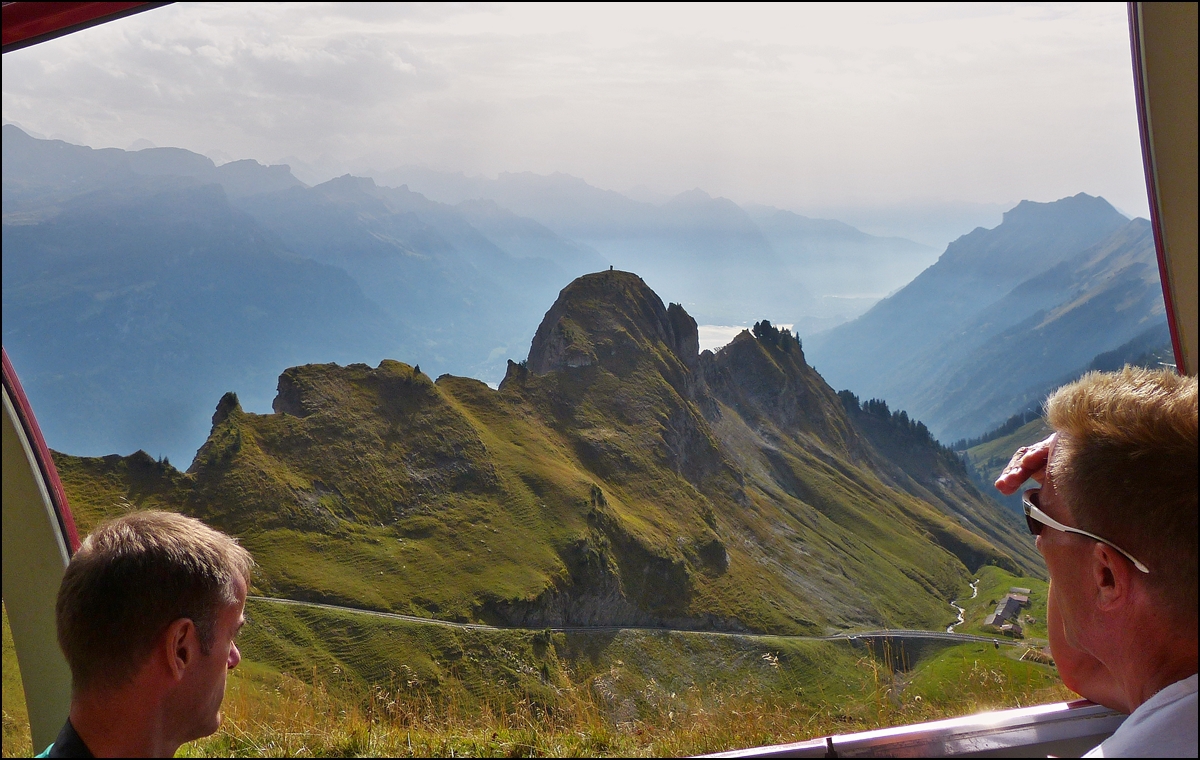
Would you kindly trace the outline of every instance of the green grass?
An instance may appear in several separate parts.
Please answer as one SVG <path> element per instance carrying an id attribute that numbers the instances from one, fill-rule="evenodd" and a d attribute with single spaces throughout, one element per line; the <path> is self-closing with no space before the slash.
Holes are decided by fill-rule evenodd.
<path id="1" fill-rule="evenodd" d="M 594 756 L 675 756 L 770 744 L 1070 698 L 1051 667 L 1015 660 L 1016 652 L 987 645 L 927 646 L 909 670 L 892 669 L 893 653 L 846 642 L 800 641 L 783 637 L 754 637 L 634 631 L 582 634 L 523 631 L 469 631 L 333 611 L 250 601 L 247 610 L 248 624 L 239 638 L 244 660 L 228 681 L 222 728 L 213 736 L 183 746 L 180 756 Z M 20 737 L 24 717 L 10 710 L 9 684 L 20 690 L 20 676 L 5 652 L 5 707 L 13 737 Z M 28 755 L 28 734 L 6 744 L 5 756 Z"/>
<path id="2" fill-rule="evenodd" d="M 826 461 L 800 446 L 790 446 L 780 465 L 796 488 L 789 494 L 767 481 L 737 486 L 729 469 L 720 465 L 699 488 L 658 460 L 654 419 L 684 403 L 658 374 L 634 372 L 647 394 L 616 408 L 607 393 L 628 394 L 601 369 L 590 382 L 554 375 L 532 381 L 533 390 L 496 392 L 475 381 L 446 377 L 433 384 L 395 361 L 378 368 L 306 367 L 288 371 L 316 411 L 306 417 L 246 414 L 236 409 L 217 425 L 189 475 L 142 457 L 88 459 L 55 457 L 82 529 L 129 506 L 171 508 L 201 517 L 239 537 L 260 562 L 255 585 L 260 592 L 454 620 L 504 620 L 504 608 L 538 608 L 542 596 L 576 588 L 617 586 L 638 612 L 623 612 L 627 621 L 718 619 L 764 632 L 811 633 L 869 624 L 939 628 L 950 622 L 946 599 L 955 595 L 967 576 L 961 561 L 930 539 L 942 534 L 986 557 L 987 543 L 948 523 L 936 508 L 885 485 L 869 471 Z M 588 437 L 623 442 L 614 449 L 580 454 Z M 704 561 L 703 546 L 729 558 L 722 567 Z M 569 425 L 546 419 L 546 408 L 564 409 Z M 744 490 L 748 510 L 725 494 Z M 584 563 L 589 550 L 599 559 Z"/>
<path id="3" fill-rule="evenodd" d="M 928 709 L 948 715 L 965 714 L 1010 707 L 1022 707 L 1048 702 L 1079 698 L 1061 685 L 1061 681 L 1053 667 L 1018 659 L 1024 650 L 1005 647 L 998 649 L 988 644 L 965 644 L 943 650 L 920 664 L 906 681 L 905 696 L 913 702 L 920 700 Z"/>
<path id="4" fill-rule="evenodd" d="M 1019 618 L 1026 639 L 1032 645 L 1044 646 L 1047 642 L 1046 623 L 1046 601 L 1049 583 L 1035 578 L 1016 576 L 994 567 L 982 568 L 979 575 L 978 595 L 972 600 L 959 599 L 959 604 L 965 608 L 964 623 L 956 628 L 956 632 L 983 635 L 996 635 L 983 630 L 982 625 L 984 618 L 995 609 L 996 604 L 1013 587 L 1030 588 L 1030 606 L 1021 610 Z"/>

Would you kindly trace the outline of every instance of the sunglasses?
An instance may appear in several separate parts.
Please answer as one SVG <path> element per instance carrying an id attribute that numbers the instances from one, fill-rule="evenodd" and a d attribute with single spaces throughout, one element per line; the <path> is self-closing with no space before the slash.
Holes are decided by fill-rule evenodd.
<path id="1" fill-rule="evenodd" d="M 1127 552 L 1109 541 L 1086 531 L 1064 525 L 1045 514 L 1038 506 L 1041 488 L 1033 488 L 1025 491 L 1022 499 L 1028 527 L 1033 536 L 1039 536 L 1046 525 L 1063 532 L 1079 534 L 1109 546 L 1124 556 L 1142 573 L 1149 573 L 1149 569 Z"/>

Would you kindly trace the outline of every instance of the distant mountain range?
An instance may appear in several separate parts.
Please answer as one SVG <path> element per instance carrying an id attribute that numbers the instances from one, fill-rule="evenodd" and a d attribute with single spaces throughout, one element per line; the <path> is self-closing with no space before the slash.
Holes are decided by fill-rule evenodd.
<path id="1" fill-rule="evenodd" d="M 563 290 L 536 330 L 526 361 L 510 364 L 498 391 L 470 378 L 430 376 L 407 363 L 298 365 L 281 373 L 272 414 L 247 413 L 232 392 L 219 399 L 208 438 L 185 474 L 144 454 L 90 458 L 56 455 L 70 498 L 91 513 L 113 513 L 123 502 L 195 514 L 239 537 L 259 561 L 255 592 L 447 619 L 537 627 L 553 625 L 648 625 L 711 630 L 808 633 L 888 626 L 940 629 L 955 618 L 949 604 L 984 564 L 1033 575 L 1045 573 L 1032 543 L 1012 516 L 973 487 L 961 461 L 905 415 L 835 392 L 810 368 L 795 336 L 762 323 L 717 352 L 699 352 L 696 322 L 680 305 L 664 303 L 636 274 L 608 270 L 578 278 Z"/>
<path id="2" fill-rule="evenodd" d="M 501 173 L 495 180 L 415 167 L 406 167 L 372 174 L 380 184 L 401 185 L 448 204 L 484 198 L 542 224 L 565 237 L 587 244 L 621 269 L 639 272 L 650 285 L 679 299 L 702 324 L 743 324 L 763 318 L 803 326 L 805 334 L 829 327 L 861 313 L 881 297 L 900 287 L 936 259 L 937 250 L 902 238 L 872 236 L 835 220 L 812 219 L 787 211 L 750 203 L 745 208 L 695 189 L 655 203 L 632 199 L 614 191 L 602 190 L 567 174 Z M 748 319 L 745 304 L 754 304 L 756 311 Z"/>
<path id="3" fill-rule="evenodd" d="M 490 180 L 410 168 L 364 177 L 345 176 L 308 188 L 283 167 L 246 160 L 220 165 L 184 149 L 99 150 L 31 137 L 12 125 L 3 126 L 3 335 L 52 443 L 84 454 L 144 448 L 179 459 L 188 457 L 208 427 L 196 399 L 237 386 L 248 409 L 266 409 L 282 367 L 316 361 L 349 362 L 408 356 L 434 374 L 450 372 L 496 382 L 542 318 L 542 309 L 571 278 L 612 265 L 635 272 L 708 325 L 744 325 L 765 318 L 795 327 L 825 378 L 864 399 L 879 398 L 925 422 L 942 441 L 978 436 L 1044 395 L 1049 384 L 1084 368 L 1095 357 L 1164 324 L 1151 236 L 1145 220 L 1128 220 L 1102 199 L 1081 194 L 1049 204 L 1022 202 L 994 230 L 980 228 L 954 241 L 934 264 L 934 250 L 908 240 L 870 236 L 846 224 L 750 203 L 743 207 L 697 190 L 652 203 L 596 188 L 570 175 L 503 174 Z"/>
<path id="4" fill-rule="evenodd" d="M 1099 354 L 1087 365 L 1039 386 L 1033 386 L 1015 400 L 1018 404 L 1024 400 L 1025 406 L 999 426 L 975 438 L 957 440 L 951 447 L 965 459 L 969 471 L 979 487 L 1017 515 L 1024 515 L 1020 491 L 1004 498 L 991 487 L 1016 449 L 1040 441 L 1051 432 L 1042 415 L 1042 404 L 1052 390 L 1076 379 L 1088 371 L 1113 371 L 1129 365 L 1158 369 L 1175 361 L 1168 327 L 1164 322 L 1153 326 L 1115 349 Z"/>
<path id="5" fill-rule="evenodd" d="M 86 454 L 143 448 L 177 458 L 190 456 L 189 443 L 203 437 L 207 416 L 195 401 L 217 388 L 242 387 L 265 409 L 277 367 L 318 358 L 342 361 L 390 355 L 409 337 L 382 309 L 365 298 L 356 282 L 344 271 L 291 253 L 250 219 L 232 209 L 222 188 L 173 177 L 131 177 L 119 185 L 62 200 L 53 215 L 34 223 L 4 223 L 3 342 L 20 373 L 48 442 Z"/>
<path id="6" fill-rule="evenodd" d="M 1023 202 L 1004 215 L 1004 222 L 993 230 L 978 229 L 952 243 L 940 259 L 897 293 L 881 301 L 860 318 L 813 337 L 806 343 L 813 362 L 834 387 L 846 387 L 863 396 L 883 398 L 925 422 L 939 439 L 946 441 L 980 435 L 1044 396 L 1052 383 L 1075 376 L 1097 356 L 1144 334 L 1165 335 L 1165 317 L 1150 225 L 1145 219 L 1128 220 L 1103 199 L 1080 194 L 1051 203 Z"/>
<path id="7" fill-rule="evenodd" d="M 273 379 L 285 366 L 314 361 L 376 361 L 386 357 L 408 356 L 434 374 L 451 372 L 499 382 L 507 360 L 526 344 L 555 294 L 575 276 L 617 264 L 636 268 L 710 324 L 746 324 L 766 317 L 806 332 L 845 320 L 873 301 L 842 297 L 844 288 L 898 288 L 933 252 L 905 240 L 874 238 L 847 226 L 756 206 L 751 214 L 731 202 L 694 190 L 655 206 L 563 176 L 505 175 L 440 202 L 412 190 L 349 175 L 309 188 L 283 167 L 248 160 L 216 165 L 206 157 L 182 149 L 100 150 L 30 137 L 12 124 L 3 126 L 4 344 L 16 363 L 51 443 L 71 451 L 95 454 L 144 448 L 177 459 L 189 457 L 207 429 L 207 415 L 195 400 L 237 386 L 248 409 L 266 409 L 274 390 Z"/>
<path id="8" fill-rule="evenodd" d="M 960 458 L 935 440 L 978 437 L 1088 367 L 1156 351 L 1165 323 L 1148 224 L 1085 194 L 1047 204 L 1022 202 L 997 226 L 955 240 L 934 264 L 928 248 L 833 222 L 691 192 L 651 204 L 590 186 L 567 175 L 500 175 L 495 181 L 419 172 L 397 187 L 393 180 L 345 175 L 311 188 L 286 168 L 249 161 L 220 165 L 182 149 L 94 150 L 4 129 L 3 337 L 51 444 L 77 455 L 146 449 L 192 465 L 185 474 L 143 452 L 59 461 L 72 495 L 108 507 L 124 499 L 198 514 L 244 537 L 264 563 L 263 591 L 432 616 L 533 625 L 606 622 L 800 633 L 869 625 L 941 626 L 948 601 L 986 563 L 1027 574 L 1042 573 L 1040 558 L 1015 516 L 980 491 Z M 825 319 L 827 323 L 868 312 L 802 342 L 793 333 L 760 322 L 716 353 L 699 351 L 696 311 L 706 324 Z M 651 285 L 657 279 L 677 302 L 666 307 Z M 631 261 L 648 275 L 609 270 Z M 221 397 L 214 416 L 197 400 Z"/>

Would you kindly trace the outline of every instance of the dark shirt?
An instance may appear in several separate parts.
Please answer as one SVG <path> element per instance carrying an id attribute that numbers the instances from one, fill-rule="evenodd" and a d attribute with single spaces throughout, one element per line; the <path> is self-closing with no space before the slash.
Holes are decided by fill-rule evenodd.
<path id="1" fill-rule="evenodd" d="M 75 730 L 68 718 L 53 744 L 36 757 L 59 758 L 94 758 L 93 754 Z"/>

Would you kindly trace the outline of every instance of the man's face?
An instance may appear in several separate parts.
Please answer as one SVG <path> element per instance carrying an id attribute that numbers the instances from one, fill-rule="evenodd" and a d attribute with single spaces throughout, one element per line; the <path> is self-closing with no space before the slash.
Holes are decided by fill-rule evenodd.
<path id="1" fill-rule="evenodd" d="M 1086 637 L 1092 609 L 1086 590 L 1090 587 L 1089 568 L 1093 542 L 1073 534 L 1067 533 L 1045 526 L 1036 540 L 1037 547 L 1045 559 L 1051 582 L 1050 590 L 1057 613 L 1061 618 L 1067 643 L 1076 648 L 1081 648 L 1080 639 Z M 1065 525 L 1074 526 L 1076 522 L 1057 489 L 1054 478 L 1056 457 L 1064 455 L 1055 442 L 1051 444 L 1047 470 L 1040 494 L 1040 508 L 1052 518 Z"/>
<path id="2" fill-rule="evenodd" d="M 190 728 L 188 741 L 210 735 L 220 727 L 222 720 L 220 709 L 224 696 L 228 671 L 236 667 L 242 658 L 234 640 L 245 621 L 244 610 L 247 593 L 246 584 L 240 579 L 236 579 L 237 603 L 225 607 L 218 615 L 213 645 L 208 654 L 201 654 L 195 668 L 189 668 L 189 683 L 186 688 L 188 706 L 186 712 Z"/>

